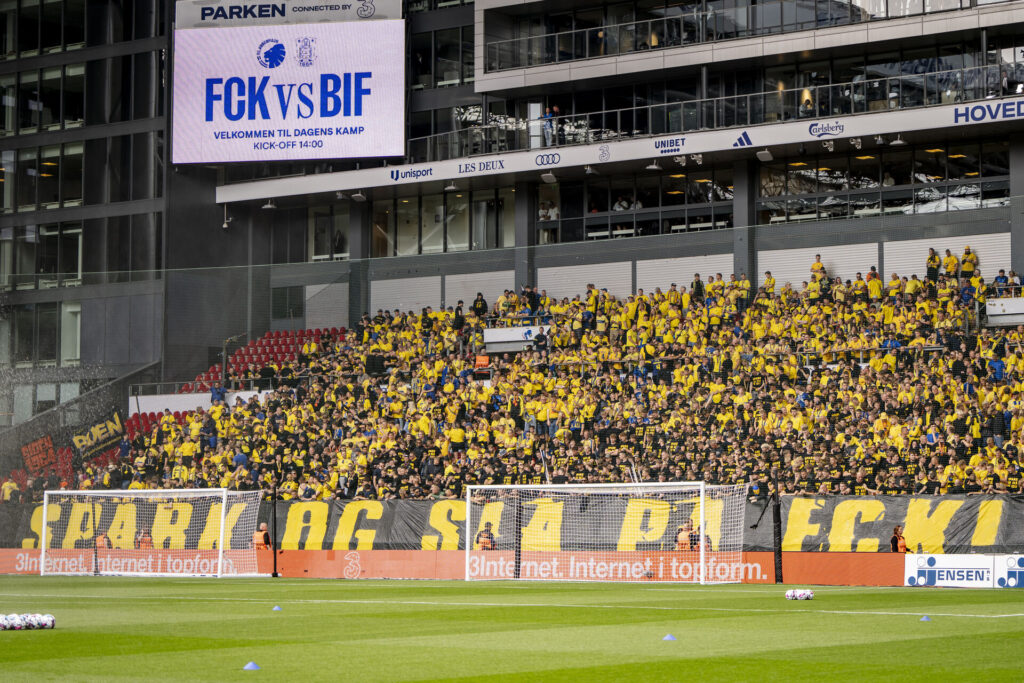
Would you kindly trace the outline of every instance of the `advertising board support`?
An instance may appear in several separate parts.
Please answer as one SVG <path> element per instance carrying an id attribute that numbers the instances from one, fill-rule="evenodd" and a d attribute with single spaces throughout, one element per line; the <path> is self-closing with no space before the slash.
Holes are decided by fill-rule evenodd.
<path id="1" fill-rule="evenodd" d="M 270 520 L 271 518 L 271 551 L 273 559 L 272 577 L 277 578 L 281 577 L 278 571 L 278 553 L 279 543 L 277 529 L 277 516 L 278 490 L 275 482 L 272 489 L 271 508 Z"/>
<path id="2" fill-rule="evenodd" d="M 783 584 L 783 578 L 782 533 L 782 519 L 780 493 L 778 479 L 778 470 L 776 467 L 772 472 L 774 493 L 772 497 L 773 513 L 773 540 L 774 550 L 775 580 L 776 584 Z"/>

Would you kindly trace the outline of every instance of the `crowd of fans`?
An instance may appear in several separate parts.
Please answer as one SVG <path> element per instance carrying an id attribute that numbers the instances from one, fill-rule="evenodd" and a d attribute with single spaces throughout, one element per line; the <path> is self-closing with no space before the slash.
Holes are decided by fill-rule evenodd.
<path id="1" fill-rule="evenodd" d="M 802 285 L 778 285 L 769 272 L 755 290 L 745 275 L 693 277 L 692 283 L 619 298 L 592 285 L 575 297 L 556 299 L 533 287 L 503 293 L 492 305 L 479 296 L 471 304 L 419 312 L 379 311 L 340 335 L 308 339 L 292 361 L 249 370 L 242 379 L 273 375 L 273 386 L 255 397 L 230 403 L 218 386 L 210 409 L 190 412 L 180 424 L 168 410 L 150 432 L 126 436 L 109 466 L 82 463 L 69 489 L 216 487 L 273 490 L 286 500 L 462 498 L 465 485 L 702 480 L 712 483 L 750 484 L 751 496 L 767 496 L 775 469 L 782 494 L 925 494 L 1022 492 L 1024 449 L 1024 329 L 986 329 L 977 321 L 987 299 L 1019 290 L 1017 275 L 1002 273 L 989 284 L 982 278 L 978 258 L 968 247 L 962 255 L 929 253 L 923 276 L 883 278 L 874 268 L 847 281 L 831 277 L 819 257 Z M 483 368 L 476 362 L 486 326 L 529 323 L 545 327 L 530 350 L 490 357 Z M 24 491 L 8 480 L 0 490 L 3 500 L 28 498 L 49 485 L 39 477 Z M 367 358 L 384 358 L 384 373 L 367 374 Z"/>

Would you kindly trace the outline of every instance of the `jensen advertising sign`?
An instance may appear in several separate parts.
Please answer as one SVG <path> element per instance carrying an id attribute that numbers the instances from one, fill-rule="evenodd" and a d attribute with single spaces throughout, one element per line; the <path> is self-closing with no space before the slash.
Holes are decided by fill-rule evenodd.
<path id="1" fill-rule="evenodd" d="M 214 163 L 359 157 L 395 156 L 404 154 L 404 21 L 403 20 L 176 30 L 175 35 L 173 105 L 173 163 Z"/>

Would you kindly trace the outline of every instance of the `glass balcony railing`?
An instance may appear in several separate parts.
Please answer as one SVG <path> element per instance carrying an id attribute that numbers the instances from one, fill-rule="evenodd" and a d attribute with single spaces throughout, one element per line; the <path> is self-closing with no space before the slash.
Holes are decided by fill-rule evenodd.
<path id="1" fill-rule="evenodd" d="M 851 2 L 811 2 L 807 0 L 781 0 L 728 9 L 686 12 L 665 17 L 486 43 L 486 71 L 491 72 L 596 58 L 703 43 L 785 33 L 969 8 L 972 0 L 855 0 Z"/>
<path id="2" fill-rule="evenodd" d="M 440 161 L 471 156 L 552 147 L 588 144 L 721 128 L 754 126 L 788 121 L 932 106 L 991 99 L 1024 92 L 1024 74 L 1004 80 L 1001 74 L 1008 71 L 1017 76 L 1013 65 L 995 65 L 936 72 L 861 79 L 846 83 L 612 110 L 533 120 L 509 118 L 487 125 L 472 126 L 461 130 L 410 139 L 407 146 L 407 162 L 412 163 Z"/>

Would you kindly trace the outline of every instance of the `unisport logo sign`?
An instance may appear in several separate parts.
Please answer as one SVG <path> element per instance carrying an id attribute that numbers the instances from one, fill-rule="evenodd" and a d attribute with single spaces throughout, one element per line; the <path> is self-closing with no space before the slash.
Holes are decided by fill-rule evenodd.
<path id="1" fill-rule="evenodd" d="M 397 181 L 401 179 L 417 179 L 432 176 L 433 168 L 427 168 L 425 169 L 409 169 L 402 171 L 398 169 L 394 169 L 390 171 L 389 175 L 392 181 Z"/>

